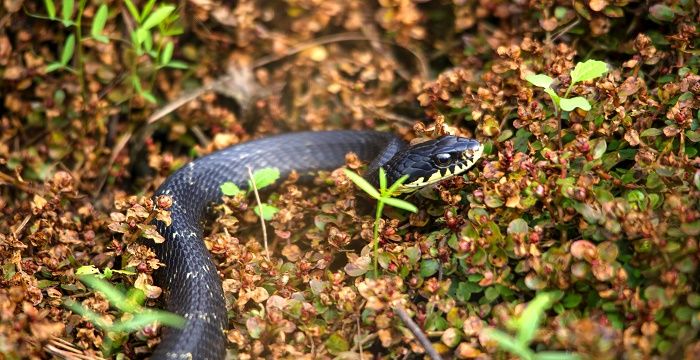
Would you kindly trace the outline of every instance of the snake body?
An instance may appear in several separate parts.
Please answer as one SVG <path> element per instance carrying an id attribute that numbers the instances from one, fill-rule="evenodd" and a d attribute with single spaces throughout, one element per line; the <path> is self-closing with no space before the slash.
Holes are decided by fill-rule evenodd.
<path id="1" fill-rule="evenodd" d="M 203 228 L 212 203 L 221 202 L 220 184 L 230 181 L 245 189 L 247 185 L 248 169 L 277 168 L 284 179 L 294 170 L 303 175 L 314 171 L 334 169 L 344 165 L 346 153 L 355 152 L 363 161 L 371 161 L 365 176 L 375 184 L 379 167 L 385 168 L 390 184 L 404 174 L 411 175 L 405 184 L 422 185 L 464 171 L 478 159 L 483 149 L 477 141 L 455 137 L 447 137 L 434 141 L 432 146 L 423 145 L 423 150 L 412 152 L 402 140 L 389 133 L 369 131 L 328 131 L 291 133 L 264 138 L 237 145 L 218 151 L 189 163 L 166 179 L 156 192 L 155 196 L 166 195 L 172 197 L 171 226 L 156 221 L 156 227 L 165 240 L 162 244 L 149 243 L 164 266 L 154 274 L 156 284 L 163 287 L 166 309 L 186 317 L 186 326 L 181 329 L 166 328 L 152 358 L 157 359 L 223 359 L 225 355 L 225 331 L 228 323 L 221 281 L 203 240 Z M 453 162 L 444 162 L 447 153 L 455 158 Z M 438 161 L 439 168 L 429 162 Z M 432 176 L 436 171 L 444 175 Z"/>

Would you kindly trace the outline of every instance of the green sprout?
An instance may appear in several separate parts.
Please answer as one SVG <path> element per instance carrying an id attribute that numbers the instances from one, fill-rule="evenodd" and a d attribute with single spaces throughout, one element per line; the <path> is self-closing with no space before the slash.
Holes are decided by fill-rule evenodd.
<path id="1" fill-rule="evenodd" d="M 545 93 L 549 95 L 554 105 L 555 116 L 558 118 L 558 126 L 557 130 L 560 146 L 561 148 L 561 114 L 560 110 L 569 112 L 579 108 L 585 111 L 591 110 L 591 105 L 586 98 L 580 96 L 568 98 L 570 91 L 575 84 L 593 79 L 601 76 L 607 72 L 607 65 L 605 62 L 596 60 L 589 60 L 577 63 L 574 69 L 571 73 L 571 82 L 563 97 L 560 97 L 551 86 L 555 80 L 544 74 L 532 74 L 527 76 L 525 80 L 538 87 L 543 88 Z"/>
<path id="2" fill-rule="evenodd" d="M 545 311 L 551 307 L 555 300 L 555 295 L 551 293 L 541 293 L 536 296 L 526 307 L 520 316 L 510 320 L 507 326 L 515 331 L 515 336 L 503 331 L 493 328 L 484 329 L 486 336 L 497 343 L 500 348 L 524 360 L 576 360 L 581 358 L 578 354 L 559 351 L 545 351 L 535 352 L 529 348 L 543 319 Z"/>
<path id="3" fill-rule="evenodd" d="M 238 196 L 247 196 L 252 192 L 254 188 L 261 189 L 269 186 L 275 183 L 280 177 L 280 171 L 276 168 L 263 168 L 253 172 L 254 187 L 252 182 L 248 179 L 248 184 L 247 191 L 242 190 L 234 182 L 225 182 L 219 186 L 224 195 L 233 197 Z M 261 216 L 261 211 L 264 219 L 268 221 L 279 211 L 279 209 L 271 205 L 264 203 L 260 203 L 260 206 L 253 208 L 256 215 Z"/>
<path id="4" fill-rule="evenodd" d="M 151 86 L 154 81 L 157 71 L 163 68 L 188 69 L 183 61 L 173 60 L 174 44 L 168 37 L 183 34 L 183 29 L 177 23 L 179 16 L 176 11 L 176 6 L 168 4 L 155 7 L 157 1 L 149 0 L 140 11 L 131 0 L 125 0 L 124 4 L 136 23 L 136 28 L 130 32 L 132 52 L 129 77 L 133 88 L 137 93 L 150 102 L 155 103 L 156 99 L 154 95 L 142 85 L 142 76 L 139 66 L 139 58 L 146 53 L 155 64 L 150 68 Z M 101 4 L 95 13 L 90 29 L 90 36 L 83 38 L 82 29 L 83 12 L 86 6 L 87 0 L 77 0 L 77 14 L 73 14 L 76 7 L 76 0 L 62 0 L 60 17 L 57 13 L 53 0 L 43 0 L 46 11 L 46 16 L 31 14 L 35 17 L 60 22 L 66 28 L 73 28 L 74 32 L 66 37 L 59 60 L 48 64 L 45 69 L 46 73 L 61 70 L 65 70 L 78 75 L 84 95 L 86 95 L 84 72 L 84 60 L 82 42 L 91 39 L 103 43 L 109 43 L 110 38 L 104 34 L 104 29 L 109 18 L 110 10 L 107 4 Z M 77 56 L 75 67 L 69 65 L 75 52 Z"/>
<path id="5" fill-rule="evenodd" d="M 132 288 L 125 294 L 106 281 L 94 275 L 83 275 L 78 278 L 92 289 L 101 293 L 113 307 L 122 314 L 115 320 L 106 318 L 71 299 L 64 300 L 64 305 L 74 312 L 82 316 L 95 326 L 105 332 L 105 339 L 102 352 L 106 355 L 110 355 L 126 341 L 129 334 L 140 330 L 154 323 L 159 323 L 163 325 L 178 328 L 184 327 L 186 321 L 183 317 L 166 311 L 149 309 L 142 306 L 145 300 L 145 294 L 140 289 Z"/>
<path id="6" fill-rule="evenodd" d="M 346 175 L 357 186 L 364 191 L 371 197 L 377 201 L 373 235 L 374 269 L 374 273 L 378 275 L 378 253 L 379 231 L 380 220 L 382 215 L 385 204 L 408 211 L 416 213 L 418 210 L 416 206 L 406 201 L 392 197 L 398 195 L 397 190 L 408 178 L 408 175 L 404 175 L 388 188 L 386 174 L 384 170 L 380 167 L 379 172 L 379 189 L 375 189 L 370 183 L 361 176 L 356 173 L 346 169 L 344 171 Z"/>

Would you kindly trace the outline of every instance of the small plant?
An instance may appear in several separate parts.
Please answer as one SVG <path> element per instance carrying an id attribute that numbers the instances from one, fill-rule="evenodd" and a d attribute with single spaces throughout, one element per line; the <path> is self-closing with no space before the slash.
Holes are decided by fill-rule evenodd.
<path id="1" fill-rule="evenodd" d="M 140 289 L 132 288 L 125 294 L 106 281 L 101 279 L 94 275 L 82 275 L 79 279 L 92 289 L 103 294 L 109 303 L 121 313 L 117 320 L 106 318 L 71 299 L 66 299 L 64 303 L 66 307 L 86 318 L 92 324 L 105 332 L 105 337 L 103 345 L 103 353 L 107 356 L 111 354 L 127 340 L 129 334 L 140 330 L 154 323 L 159 323 L 163 325 L 179 328 L 184 327 L 186 320 L 179 315 L 160 310 L 147 309 L 142 306 L 145 300 L 145 294 Z"/>
<path id="2" fill-rule="evenodd" d="M 535 86 L 543 88 L 545 93 L 549 95 L 554 105 L 555 115 L 558 119 L 558 127 L 557 132 L 561 148 L 561 111 L 572 111 L 577 108 L 587 111 L 591 110 L 591 105 L 586 98 L 579 96 L 572 98 L 568 98 L 570 92 L 573 86 L 577 83 L 593 79 L 601 76 L 607 72 L 607 63 L 596 60 L 588 60 L 586 61 L 577 63 L 574 69 L 571 73 L 571 82 L 563 97 L 560 97 L 552 87 L 554 79 L 544 74 L 532 74 L 527 76 L 526 80 Z"/>
<path id="3" fill-rule="evenodd" d="M 545 351 L 535 352 L 529 348 L 532 342 L 543 318 L 545 311 L 553 305 L 555 296 L 550 293 L 541 293 L 536 296 L 527 306 L 520 316 L 510 320 L 507 326 L 515 332 L 515 336 L 509 334 L 503 331 L 493 328 L 484 329 L 488 337 L 496 342 L 500 348 L 513 354 L 524 360 L 575 360 L 580 358 L 577 354 L 558 351 Z"/>
<path id="4" fill-rule="evenodd" d="M 252 176 L 255 186 L 259 190 L 275 183 L 280 178 L 280 171 L 276 168 L 263 168 L 253 172 Z M 242 190 L 234 182 L 226 182 L 220 185 L 220 189 L 224 195 L 234 197 L 239 196 L 246 197 L 254 191 L 253 183 L 249 179 L 248 182 L 247 191 Z M 254 209 L 256 215 L 261 216 L 261 211 L 263 219 L 269 221 L 280 209 L 265 203 L 260 203 L 260 205 Z"/>
<path id="5" fill-rule="evenodd" d="M 380 167 L 379 172 L 379 189 L 375 189 L 370 183 L 358 174 L 347 169 L 344 171 L 346 175 L 357 186 L 364 191 L 371 197 L 377 201 L 373 234 L 373 246 L 374 258 L 373 263 L 375 276 L 378 272 L 378 253 L 379 231 L 380 220 L 382 215 L 385 204 L 408 211 L 416 213 L 418 210 L 416 206 L 406 201 L 392 197 L 396 194 L 398 187 L 404 183 L 408 179 L 408 175 L 404 175 L 388 188 L 386 174 L 384 170 Z"/>
<path id="6" fill-rule="evenodd" d="M 76 271 L 76 276 L 84 276 L 88 275 L 96 277 L 101 279 L 105 279 L 110 280 L 115 274 L 130 275 L 135 275 L 136 272 L 125 270 L 112 269 L 108 267 L 104 268 L 102 271 L 93 265 L 79 267 Z"/>
<path id="7" fill-rule="evenodd" d="M 186 70 L 187 66 L 183 61 L 172 60 L 174 45 L 167 37 L 183 34 L 183 30 L 177 23 L 179 16 L 175 11 L 176 7 L 172 5 L 162 5 L 154 10 L 155 0 L 149 0 L 140 12 L 131 0 L 125 0 L 125 5 L 137 24 L 136 28 L 131 33 L 131 45 L 134 53 L 131 62 L 130 80 L 134 89 L 146 100 L 155 103 L 156 99 L 150 91 L 143 88 L 138 70 L 139 58 L 146 53 L 157 65 L 151 70 L 151 83 L 155 82 L 155 76 L 158 70 L 168 67 Z M 158 36 L 154 36 L 154 29 L 158 30 Z"/>
<path id="8" fill-rule="evenodd" d="M 130 68 L 129 77 L 133 89 L 146 100 L 155 103 L 156 99 L 154 95 L 142 85 L 140 66 L 140 57 L 147 54 L 155 64 L 150 70 L 151 84 L 154 80 L 157 71 L 163 68 L 187 69 L 187 65 L 183 61 L 173 60 L 174 44 L 168 37 L 181 34 L 184 30 L 176 24 L 179 18 L 174 5 L 163 5 L 154 9 L 156 0 L 149 0 L 140 11 L 131 0 L 125 0 L 126 7 L 138 25 L 130 34 L 132 51 L 130 59 Z M 44 70 L 48 73 L 59 70 L 65 70 L 78 75 L 84 95 L 86 91 L 83 67 L 84 60 L 82 43 L 89 39 L 108 44 L 110 38 L 104 34 L 104 29 L 108 19 L 110 10 L 106 4 L 101 4 L 93 17 L 89 37 L 82 37 L 82 17 L 86 4 L 86 0 L 79 0 L 77 12 L 74 16 L 75 0 L 62 0 L 60 18 L 57 14 L 53 0 L 44 0 L 47 16 L 34 15 L 32 16 L 61 22 L 65 28 L 74 28 L 74 32 L 67 37 L 64 43 L 59 61 L 49 63 Z M 75 67 L 69 65 L 77 49 L 77 55 Z M 153 33 L 157 28 L 157 34 Z"/>

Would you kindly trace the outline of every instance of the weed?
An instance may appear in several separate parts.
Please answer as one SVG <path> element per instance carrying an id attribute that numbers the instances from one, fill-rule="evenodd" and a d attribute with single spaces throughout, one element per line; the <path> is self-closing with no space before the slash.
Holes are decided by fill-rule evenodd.
<path id="1" fill-rule="evenodd" d="M 577 354 L 553 351 L 548 351 L 534 352 L 529 348 L 541 323 L 544 316 L 545 311 L 553 305 L 555 299 L 555 295 L 548 293 L 540 293 L 530 302 L 520 316 L 510 320 L 508 327 L 515 330 L 515 336 L 494 328 L 488 328 L 484 330 L 489 338 L 495 341 L 500 348 L 513 354 L 524 360 L 573 360 L 581 358 Z"/>
<path id="2" fill-rule="evenodd" d="M 162 5 L 155 8 L 156 0 L 149 0 L 140 11 L 131 0 L 125 0 L 125 4 L 130 14 L 136 22 L 136 27 L 129 33 L 131 41 L 127 42 L 131 47 L 129 63 L 129 78 L 133 90 L 148 101 L 155 103 L 156 99 L 152 92 L 142 84 L 142 78 L 151 79 L 148 88 L 152 87 L 157 71 L 163 68 L 187 69 L 187 65 L 183 61 L 173 60 L 174 44 L 169 38 L 180 34 L 184 31 L 177 23 L 179 19 L 175 5 Z M 64 70 L 77 74 L 83 94 L 87 98 L 87 89 L 85 88 L 83 42 L 90 39 L 107 44 L 111 38 L 104 34 L 104 29 L 109 17 L 110 9 L 105 3 L 101 4 L 93 17 L 89 37 L 82 37 L 82 17 L 86 4 L 86 0 L 79 0 L 77 13 L 73 15 L 76 0 L 62 0 L 60 18 L 57 14 L 56 7 L 52 0 L 44 0 L 47 16 L 35 15 L 31 16 L 61 22 L 65 28 L 72 28 L 74 32 L 66 37 L 59 60 L 48 64 L 45 69 L 47 73 L 59 70 Z M 147 68 L 144 75 L 140 60 L 143 55 L 147 55 L 155 65 Z M 75 66 L 70 65 L 74 54 L 76 55 Z"/>
<path id="3" fill-rule="evenodd" d="M 369 182 L 359 175 L 349 170 L 345 169 L 346 176 L 357 186 L 364 191 L 371 197 L 377 201 L 373 234 L 373 246 L 374 258 L 373 262 L 374 270 L 374 275 L 378 274 L 378 257 L 379 227 L 381 218 L 385 204 L 408 211 L 416 213 L 418 210 L 416 206 L 406 201 L 399 199 L 393 197 L 400 185 L 404 183 L 409 175 L 404 175 L 388 188 L 387 187 L 386 173 L 381 167 L 379 170 L 379 189 L 375 189 Z"/>
<path id="4" fill-rule="evenodd" d="M 607 63 L 596 60 L 586 60 L 588 61 L 576 63 L 575 69 L 571 73 L 571 82 L 563 97 L 560 97 L 552 87 L 554 79 L 544 74 L 532 74 L 526 77 L 526 80 L 535 86 L 543 88 L 545 93 L 549 95 L 554 105 L 555 115 L 558 119 L 558 127 L 557 132 L 561 148 L 561 111 L 572 111 L 578 108 L 587 111 L 591 110 L 591 105 L 586 98 L 579 96 L 572 98 L 567 98 L 573 86 L 577 83 L 593 79 L 601 76 L 607 72 Z"/>
<path id="5" fill-rule="evenodd" d="M 275 183 L 280 178 L 280 171 L 276 168 L 263 168 L 253 172 L 252 176 L 255 186 L 258 190 L 269 186 Z M 221 184 L 220 188 L 223 194 L 227 196 L 248 196 L 254 189 L 253 184 L 249 179 L 248 184 L 247 191 L 243 191 L 234 182 L 226 182 Z M 260 216 L 261 211 L 264 219 L 268 221 L 280 210 L 270 204 L 262 203 L 254 209 L 256 215 Z"/>
<path id="6" fill-rule="evenodd" d="M 94 275 L 82 275 L 80 280 L 94 290 L 102 293 L 111 306 L 118 310 L 120 314 L 116 320 L 104 317 L 71 299 L 64 300 L 65 306 L 84 317 L 92 324 L 105 332 L 105 339 L 103 345 L 103 353 L 108 356 L 116 351 L 128 339 L 128 335 L 155 323 L 178 328 L 182 328 L 186 320 L 179 315 L 160 310 L 147 309 L 142 306 L 145 300 L 144 292 L 135 288 L 129 289 L 125 294 L 106 281 Z"/>

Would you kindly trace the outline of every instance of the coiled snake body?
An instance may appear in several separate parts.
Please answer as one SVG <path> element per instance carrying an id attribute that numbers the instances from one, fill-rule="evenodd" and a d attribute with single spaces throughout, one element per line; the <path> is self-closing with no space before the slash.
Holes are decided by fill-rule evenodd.
<path id="1" fill-rule="evenodd" d="M 172 224 L 168 226 L 156 221 L 157 230 L 167 239 L 161 244 L 149 243 L 165 266 L 154 274 L 156 283 L 164 289 L 166 309 L 186 317 L 187 322 L 183 329 L 166 328 L 152 359 L 224 359 L 226 339 L 224 332 L 228 323 L 221 281 L 203 240 L 203 227 L 211 205 L 221 200 L 220 184 L 231 181 L 243 188 L 247 185 L 248 169 L 278 168 L 283 179 L 293 170 L 301 174 L 338 168 L 344 164 L 346 153 L 354 152 L 363 160 L 371 162 L 364 177 L 376 184 L 377 172 L 380 166 L 385 169 L 390 184 L 404 174 L 410 175 L 402 190 L 408 191 L 466 171 L 481 155 L 483 148 L 476 140 L 447 136 L 410 147 L 392 134 L 372 131 L 330 131 L 292 133 L 265 138 L 233 146 L 193 161 L 170 176 L 156 191 L 156 195 L 169 195 L 173 201 L 171 212 Z"/>

